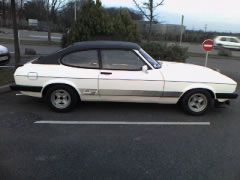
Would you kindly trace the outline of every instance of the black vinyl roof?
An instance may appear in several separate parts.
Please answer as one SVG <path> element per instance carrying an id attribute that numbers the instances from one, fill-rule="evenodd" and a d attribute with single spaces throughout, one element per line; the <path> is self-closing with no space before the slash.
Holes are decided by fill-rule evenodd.
<path id="1" fill-rule="evenodd" d="M 77 42 L 72 45 L 68 46 L 68 47 L 49 55 L 44 57 L 41 57 L 36 61 L 32 63 L 39 64 L 59 64 L 59 59 L 65 55 L 75 51 L 87 50 L 94 49 L 118 49 L 131 50 L 133 49 L 138 50 L 141 48 L 138 44 L 129 42 L 117 41 L 85 41 L 81 42 Z"/>
<path id="2" fill-rule="evenodd" d="M 87 41 L 83 42 L 80 42 L 74 43 L 73 47 L 76 47 L 80 49 L 96 49 L 100 48 L 105 49 L 136 49 L 136 50 L 140 49 L 140 46 L 138 44 L 129 42 L 117 41 Z M 70 46 L 69 48 L 71 48 Z"/>

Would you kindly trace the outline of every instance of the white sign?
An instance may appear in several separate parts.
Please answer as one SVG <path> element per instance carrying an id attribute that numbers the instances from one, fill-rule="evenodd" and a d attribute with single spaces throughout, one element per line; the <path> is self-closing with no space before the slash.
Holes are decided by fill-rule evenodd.
<path id="1" fill-rule="evenodd" d="M 29 26 L 38 26 L 38 20 L 36 19 L 28 19 L 28 22 Z"/>

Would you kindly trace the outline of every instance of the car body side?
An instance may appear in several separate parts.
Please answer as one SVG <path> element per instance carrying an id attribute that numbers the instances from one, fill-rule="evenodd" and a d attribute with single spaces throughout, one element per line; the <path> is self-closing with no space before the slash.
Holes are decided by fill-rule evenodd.
<path id="1" fill-rule="evenodd" d="M 58 84 L 65 84 L 75 89 L 82 101 L 107 101 L 130 102 L 160 103 L 169 104 L 176 104 L 186 92 L 195 89 L 205 89 L 209 91 L 214 99 L 223 102 L 229 99 L 226 95 L 234 93 L 236 89 L 237 83 L 231 79 L 211 69 L 195 65 L 191 65 L 180 63 L 162 62 L 162 67 L 159 69 L 154 69 L 144 57 L 140 55 L 148 66 L 150 66 L 149 72 L 138 71 L 139 75 L 143 76 L 143 73 L 153 73 L 145 79 L 138 79 L 137 74 L 134 80 L 130 79 L 124 72 L 115 70 L 110 71 L 121 74 L 121 79 L 108 79 L 108 82 L 111 82 L 105 90 L 107 92 L 112 90 L 110 95 L 101 95 L 101 90 L 99 87 L 100 76 L 99 75 L 102 69 L 91 69 L 71 67 L 61 64 L 39 64 L 29 63 L 17 69 L 14 76 L 16 84 L 23 87 L 27 85 L 26 90 L 22 91 L 22 94 L 40 98 L 44 97 L 47 87 Z M 128 93 L 132 93 L 131 96 L 123 94 L 126 89 Z M 152 87 L 159 87 L 159 89 L 152 90 Z M 138 91 L 135 91 L 134 87 L 138 87 Z M 138 50 L 132 50 L 134 51 L 139 54 Z"/>

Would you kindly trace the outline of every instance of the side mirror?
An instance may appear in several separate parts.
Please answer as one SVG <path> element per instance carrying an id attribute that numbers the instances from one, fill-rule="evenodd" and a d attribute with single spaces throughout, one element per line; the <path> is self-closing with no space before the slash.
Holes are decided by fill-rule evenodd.
<path id="1" fill-rule="evenodd" d="M 146 73 L 148 72 L 148 67 L 149 66 L 145 65 L 143 66 L 142 67 L 142 71 Z"/>

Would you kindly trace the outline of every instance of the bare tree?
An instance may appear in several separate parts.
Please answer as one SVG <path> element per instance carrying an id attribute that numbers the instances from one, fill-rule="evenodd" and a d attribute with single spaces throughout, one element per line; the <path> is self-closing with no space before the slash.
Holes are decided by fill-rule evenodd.
<path id="1" fill-rule="evenodd" d="M 162 6 L 165 0 L 146 0 L 145 2 L 139 3 L 138 4 L 137 0 L 133 0 L 133 1 L 137 7 L 144 16 L 149 22 L 148 39 L 149 42 L 151 40 L 152 30 L 152 25 L 154 21 L 156 16 L 155 11 L 159 6 Z M 154 1 L 159 1 L 157 2 Z"/>
<path id="2" fill-rule="evenodd" d="M 7 25 L 6 24 L 6 4 L 5 0 L 2 0 L 2 14 L 3 22 L 3 26 Z"/>
<path id="3" fill-rule="evenodd" d="M 18 29 L 16 14 L 16 5 L 15 0 L 11 0 L 11 4 L 12 20 L 13 24 L 14 40 L 15 56 L 15 66 L 17 67 L 19 65 L 20 59 L 20 49 L 19 44 Z"/>

